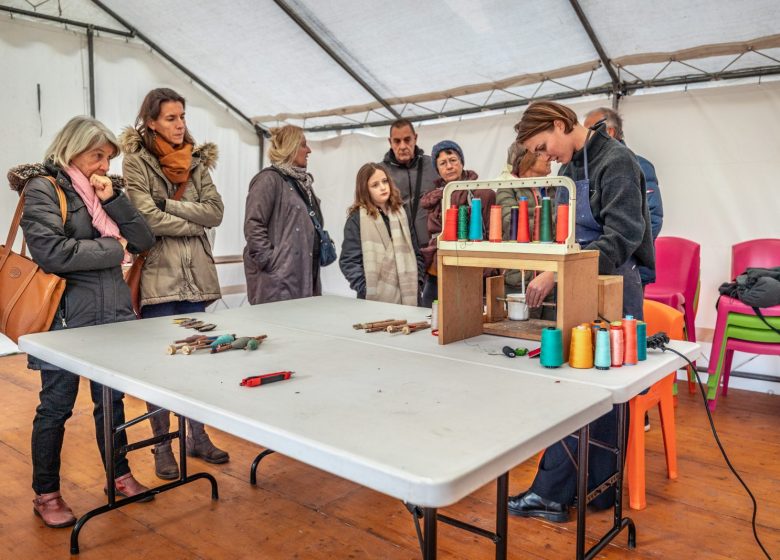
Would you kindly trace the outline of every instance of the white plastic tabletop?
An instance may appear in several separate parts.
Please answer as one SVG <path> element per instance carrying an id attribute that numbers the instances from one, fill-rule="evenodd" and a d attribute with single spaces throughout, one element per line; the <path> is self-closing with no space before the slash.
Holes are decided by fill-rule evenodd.
<path id="1" fill-rule="evenodd" d="M 353 329 L 352 324 L 389 319 L 405 319 L 411 322 L 426 320 L 430 314 L 429 309 L 334 296 L 322 296 L 265 304 L 257 312 L 248 306 L 236 311 L 250 315 L 258 314 L 265 321 L 310 332 L 316 332 L 386 347 L 421 353 L 427 355 L 484 365 L 600 387 L 609 391 L 615 404 L 626 402 L 673 371 L 685 366 L 684 360 L 671 352 L 648 350 L 648 359 L 633 366 L 625 366 L 604 371 L 593 369 L 575 369 L 566 365 L 550 370 L 540 365 L 539 360 L 526 357 L 508 358 L 501 351 L 504 346 L 534 348 L 539 346 L 538 342 L 488 335 L 484 335 L 445 345 L 439 345 L 436 337 L 428 330 L 407 335 L 382 332 L 370 333 Z M 699 357 L 701 349 L 698 344 L 673 340 L 669 346 L 694 360 Z M 219 321 L 218 312 L 213 319 Z"/>
<path id="2" fill-rule="evenodd" d="M 20 349 L 61 367 L 386 494 L 427 507 L 440 507 L 452 504 L 538 452 L 607 412 L 611 407 L 610 395 L 605 389 L 451 359 L 439 358 L 273 324 L 266 320 L 268 306 L 256 306 L 201 315 L 220 327 L 214 332 L 269 336 L 255 352 L 233 351 L 218 354 L 166 355 L 165 346 L 194 332 L 174 325 L 169 317 L 30 335 L 20 338 Z M 295 370 L 293 379 L 253 388 L 240 387 L 239 382 L 243 377 L 282 370 Z M 344 317 L 330 317 L 334 330 Z"/>

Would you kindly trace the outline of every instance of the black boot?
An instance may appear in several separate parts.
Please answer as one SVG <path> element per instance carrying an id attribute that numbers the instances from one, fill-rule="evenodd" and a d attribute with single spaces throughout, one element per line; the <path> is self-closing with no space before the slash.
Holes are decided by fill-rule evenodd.
<path id="1" fill-rule="evenodd" d="M 228 453 L 216 447 L 211 441 L 202 423 L 187 419 L 189 429 L 187 434 L 186 449 L 187 455 L 191 457 L 198 457 L 209 463 L 216 464 L 221 464 L 229 461 L 229 457 Z"/>
<path id="2" fill-rule="evenodd" d="M 151 451 L 154 456 L 155 464 L 155 473 L 157 477 L 166 480 L 173 480 L 179 478 L 179 469 L 172 450 L 170 441 L 166 441 L 156 445 Z M 166 410 L 158 413 L 150 417 L 150 422 L 154 436 L 164 435 L 170 432 L 170 413 Z M 147 409 L 149 412 L 160 409 L 156 406 L 147 402 Z"/>

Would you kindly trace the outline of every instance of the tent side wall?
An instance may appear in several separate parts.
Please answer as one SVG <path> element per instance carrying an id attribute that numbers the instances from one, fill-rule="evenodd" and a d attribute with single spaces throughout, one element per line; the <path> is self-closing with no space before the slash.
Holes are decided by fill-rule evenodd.
<path id="1" fill-rule="evenodd" d="M 216 234 L 214 255 L 240 254 L 243 247 L 243 229 L 244 203 L 249 182 L 258 169 L 258 140 L 253 130 L 146 47 L 140 44 L 109 37 L 95 37 L 95 71 L 96 117 L 116 133 L 133 123 L 145 93 L 156 87 L 171 87 L 187 98 L 187 122 L 197 142 L 215 142 L 219 148 L 219 159 L 213 178 L 225 202 L 225 217 Z M 17 20 L 0 20 L 0 75 L 4 76 L 4 87 L 0 89 L 0 121 L 3 125 L 4 138 L 0 152 L 0 168 L 4 176 L 10 167 L 19 163 L 40 161 L 53 136 L 72 116 L 89 113 L 89 94 L 86 35 L 66 30 L 60 26 Z M 17 198 L 4 179 L 0 194 L 0 231 L 6 232 Z M 111 173 L 121 173 L 121 158 L 112 162 Z M 38 115 L 37 83 L 41 89 L 41 111 Z"/>

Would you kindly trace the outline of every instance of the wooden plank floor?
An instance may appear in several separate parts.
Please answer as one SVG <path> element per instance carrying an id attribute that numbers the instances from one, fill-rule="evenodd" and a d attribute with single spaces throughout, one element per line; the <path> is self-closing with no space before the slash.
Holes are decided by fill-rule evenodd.
<path id="1" fill-rule="evenodd" d="M 213 439 L 231 454 L 231 462 L 218 468 L 191 460 L 191 472 L 206 471 L 218 477 L 221 500 L 212 503 L 205 480 L 165 493 L 149 504 L 136 504 L 91 520 L 81 533 L 82 559 L 208 559 L 279 558 L 321 559 L 340 558 L 416 559 L 420 557 L 411 517 L 398 501 L 276 454 L 264 460 L 257 489 L 248 486 L 248 469 L 258 447 L 212 429 Z M 653 428 L 647 435 L 648 509 L 630 513 L 638 527 L 638 549 L 629 552 L 624 533 L 598 557 L 611 559 L 640 558 L 750 559 L 762 557 L 750 531 L 751 502 L 726 467 L 714 443 L 699 396 L 681 392 L 677 416 L 680 479 L 667 481 L 657 414 L 651 414 Z M 38 374 L 27 370 L 25 356 L 0 357 L 0 463 L 4 468 L 0 484 L 0 558 L 29 559 L 69 557 L 69 530 L 46 529 L 31 510 L 30 432 L 39 388 Z M 759 500 L 758 530 L 770 553 L 780 558 L 780 397 L 732 390 L 728 398 L 720 398 L 715 419 L 724 444 L 734 463 Z M 74 415 L 67 424 L 62 467 L 62 491 L 77 515 L 104 503 L 102 470 L 95 441 L 88 387 L 84 379 Z M 556 525 L 537 520 L 510 518 L 509 558 L 555 559 L 572 557 L 575 541 L 575 523 Z M 491 559 L 493 548 L 488 541 L 443 525 L 439 531 L 440 558 L 463 559 Z M 490 484 L 445 511 L 449 514 L 491 530 L 494 518 L 495 486 Z M 132 469 L 141 482 L 155 483 L 151 453 L 142 449 L 130 455 Z M 535 471 L 534 459 L 511 471 L 510 492 L 525 490 Z M 596 536 L 611 522 L 608 512 L 589 515 L 589 536 Z M 142 401 L 127 397 L 128 418 L 145 411 Z M 133 441 L 151 434 L 147 424 L 130 429 Z"/>

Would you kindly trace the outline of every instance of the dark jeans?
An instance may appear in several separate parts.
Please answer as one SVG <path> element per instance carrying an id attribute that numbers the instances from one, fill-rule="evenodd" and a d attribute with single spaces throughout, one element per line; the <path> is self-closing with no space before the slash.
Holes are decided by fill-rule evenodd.
<path id="1" fill-rule="evenodd" d="M 578 441 L 573 438 L 566 438 L 546 450 L 530 490 L 545 499 L 568 505 L 573 502 L 576 491 L 576 469 L 562 445 L 567 445 L 576 459 Z M 633 315 L 635 319 L 643 320 L 643 288 L 638 268 L 633 258 L 617 269 L 616 274 L 623 275 L 623 315 Z M 617 469 L 616 455 L 592 445 L 589 450 L 588 487 L 589 491 L 598 486 L 612 475 Z M 590 438 L 615 446 L 617 442 L 617 410 L 614 406 L 611 411 L 590 424 Z M 590 503 L 595 507 L 603 510 L 614 503 L 615 491 L 614 486 Z M 627 435 L 628 421 L 628 410 L 625 431 Z"/>
<path id="2" fill-rule="evenodd" d="M 426 277 L 422 294 L 422 307 L 431 308 L 434 300 L 438 299 L 438 280 L 437 276 L 428 274 Z"/>
<path id="3" fill-rule="evenodd" d="M 41 370 L 42 388 L 40 394 L 40 401 L 33 423 L 32 439 L 33 489 L 38 494 L 57 492 L 60 488 L 60 479 L 61 453 L 65 429 L 65 422 L 71 417 L 79 386 L 79 376 L 62 369 Z M 93 414 L 95 423 L 97 444 L 105 467 L 105 452 L 103 423 L 104 413 L 102 402 L 102 385 L 90 380 L 91 397 L 94 404 Z M 113 425 L 121 425 L 125 420 L 123 401 L 124 394 L 112 389 L 113 413 Z M 125 455 L 120 455 L 115 466 L 115 478 L 131 472 Z M 116 447 L 127 445 L 127 435 L 123 432 L 116 437 Z"/>
<path id="4" fill-rule="evenodd" d="M 158 304 L 148 305 L 142 307 L 141 312 L 142 319 L 170 316 L 185 316 L 192 313 L 204 312 L 206 307 L 206 302 L 175 301 Z M 169 416 L 169 412 L 161 412 L 156 415 L 165 417 L 158 422 L 151 422 L 154 435 L 157 436 L 168 432 L 170 424 Z M 195 431 L 201 432 L 202 424 L 198 422 L 187 419 L 189 426 L 189 435 L 193 436 Z M 161 408 L 151 403 L 147 403 L 147 410 L 150 412 Z M 170 446 L 170 441 L 163 444 L 159 444 L 154 447 Z M 185 442 L 179 442 L 183 445 Z"/>

